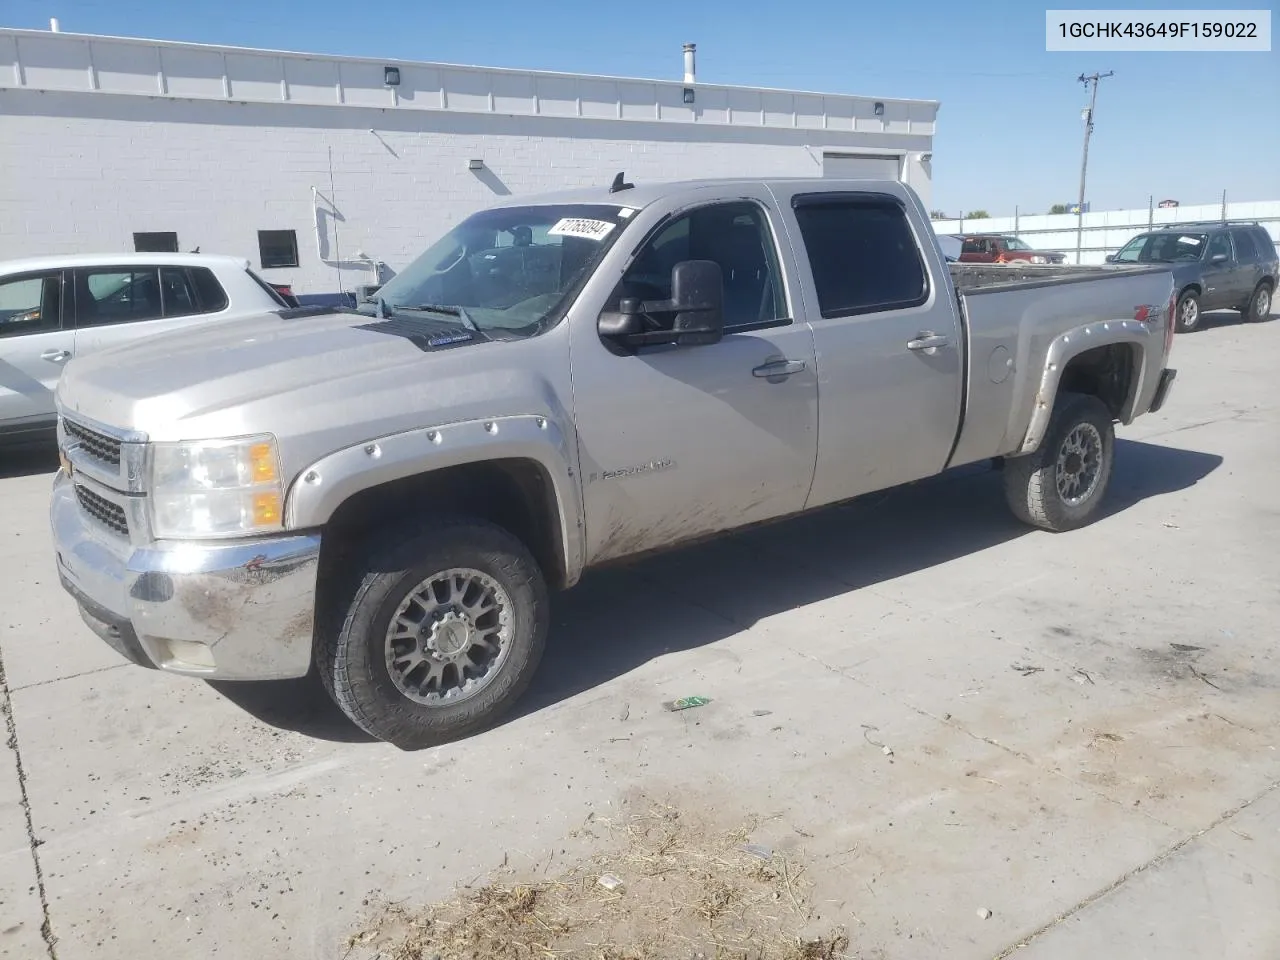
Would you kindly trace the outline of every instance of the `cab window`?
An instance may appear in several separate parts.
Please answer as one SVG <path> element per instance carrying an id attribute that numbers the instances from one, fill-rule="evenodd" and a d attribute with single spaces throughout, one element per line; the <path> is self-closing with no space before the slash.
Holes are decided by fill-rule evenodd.
<path id="1" fill-rule="evenodd" d="M 712 260 L 721 266 L 724 288 L 724 322 L 726 331 L 756 329 L 790 322 L 773 235 L 763 209 L 755 203 L 745 201 L 701 207 L 666 223 L 650 238 L 625 273 L 612 299 L 614 304 L 626 297 L 650 302 L 671 299 L 671 275 L 673 266 L 685 260 Z M 671 313 L 655 313 L 651 320 L 668 329 L 675 319 Z"/>
<path id="2" fill-rule="evenodd" d="M 1229 233 L 1220 233 L 1213 237 L 1208 246 L 1207 256 L 1211 258 L 1220 254 L 1224 254 L 1230 260 L 1233 252 Z"/>
<path id="3" fill-rule="evenodd" d="M 847 198 L 806 197 L 802 195 L 794 198 L 795 212 L 811 267 L 822 318 L 836 318 L 915 307 L 925 303 L 930 293 L 926 268 L 902 204 L 889 198 L 851 196 Z"/>
<path id="4" fill-rule="evenodd" d="M 92 326 L 157 319 L 162 316 L 161 292 L 157 267 L 136 268 L 78 269 L 75 274 L 76 320 L 77 326 Z"/>
<path id="5" fill-rule="evenodd" d="M 0 279 L 0 338 L 55 331 L 60 328 L 60 298 L 61 276 L 57 271 L 44 274 L 28 274 L 23 276 Z"/>

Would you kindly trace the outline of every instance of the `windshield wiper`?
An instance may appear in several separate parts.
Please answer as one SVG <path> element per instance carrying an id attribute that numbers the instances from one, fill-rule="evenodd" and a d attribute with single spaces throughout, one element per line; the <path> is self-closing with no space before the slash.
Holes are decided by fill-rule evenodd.
<path id="1" fill-rule="evenodd" d="M 454 305 L 432 304 L 428 303 L 409 306 L 403 306 L 395 309 L 410 310 L 440 314 L 448 316 L 456 316 L 470 329 L 476 332 L 481 332 L 478 326 L 462 306 Z"/>

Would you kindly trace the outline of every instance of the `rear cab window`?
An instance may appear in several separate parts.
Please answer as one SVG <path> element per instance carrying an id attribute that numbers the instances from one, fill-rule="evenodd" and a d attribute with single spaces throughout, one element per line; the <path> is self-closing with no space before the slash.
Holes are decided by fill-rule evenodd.
<path id="1" fill-rule="evenodd" d="M 902 203 L 890 196 L 871 194 L 802 194 L 793 198 L 793 206 L 814 279 L 821 317 L 827 319 L 908 308 L 924 304 L 930 295 L 927 268 Z"/>

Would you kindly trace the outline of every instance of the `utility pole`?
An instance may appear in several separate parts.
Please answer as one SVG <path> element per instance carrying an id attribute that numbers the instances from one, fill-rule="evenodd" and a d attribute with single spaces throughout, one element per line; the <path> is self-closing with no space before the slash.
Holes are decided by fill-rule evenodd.
<path id="1" fill-rule="evenodd" d="M 1082 73 L 1077 80 L 1087 87 L 1092 86 L 1092 90 L 1090 104 L 1085 113 L 1085 127 L 1077 215 L 1077 265 L 1080 264 L 1082 252 L 1082 240 L 1087 166 L 1089 143 L 1094 126 L 1094 116 L 1099 80 L 1115 75 L 1113 70 L 1102 74 L 1096 73 L 1087 76 Z"/>

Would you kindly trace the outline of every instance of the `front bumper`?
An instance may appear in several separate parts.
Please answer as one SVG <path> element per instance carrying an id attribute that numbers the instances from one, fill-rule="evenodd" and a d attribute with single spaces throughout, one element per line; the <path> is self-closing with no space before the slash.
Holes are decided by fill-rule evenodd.
<path id="1" fill-rule="evenodd" d="M 66 473 L 59 472 L 53 486 L 50 513 L 58 574 L 63 587 L 78 601 L 84 621 L 107 643 L 135 663 L 176 673 L 223 680 L 283 679 L 304 676 L 311 666 L 315 599 L 320 543 L 319 535 L 287 535 L 236 542 L 158 542 L 145 547 L 134 546 L 84 513 Z"/>

